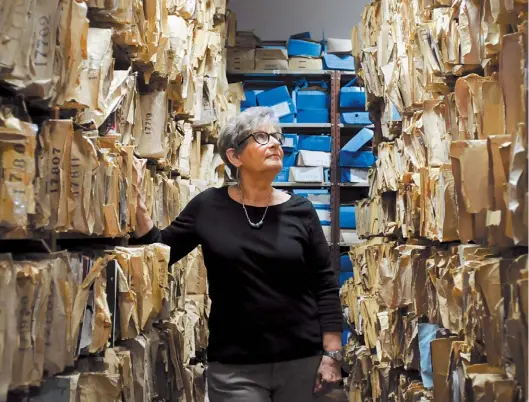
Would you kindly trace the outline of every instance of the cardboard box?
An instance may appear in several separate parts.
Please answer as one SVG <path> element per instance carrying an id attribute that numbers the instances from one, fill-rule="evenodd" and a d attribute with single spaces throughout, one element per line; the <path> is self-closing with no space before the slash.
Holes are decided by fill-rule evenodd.
<path id="1" fill-rule="evenodd" d="M 290 151 L 286 151 L 284 152 L 283 163 L 283 167 L 290 167 L 295 166 L 297 157 L 297 152 Z"/>
<path id="2" fill-rule="evenodd" d="M 315 208 L 319 205 L 324 205 L 322 206 L 330 207 L 330 191 L 327 189 L 294 189 L 293 194 L 306 198 L 314 204 Z"/>
<path id="3" fill-rule="evenodd" d="M 254 49 L 262 45 L 261 39 L 255 35 L 253 31 L 238 31 L 236 34 L 236 47 Z"/>
<path id="4" fill-rule="evenodd" d="M 324 170 L 322 166 L 318 167 L 291 167 L 289 174 L 289 181 L 292 182 L 319 183 L 323 182 L 325 177 L 324 174 Z"/>
<path id="5" fill-rule="evenodd" d="M 298 156 L 297 165 L 304 167 L 314 167 L 319 166 L 326 167 L 330 167 L 331 157 L 331 153 L 328 152 L 310 151 L 303 150 L 298 152 Z"/>
<path id="6" fill-rule="evenodd" d="M 255 70 L 255 49 L 231 48 L 228 51 L 228 57 L 227 64 L 228 70 L 232 71 Z"/>
<path id="7" fill-rule="evenodd" d="M 255 64 L 255 70 L 275 71 L 276 70 L 288 70 L 288 61 L 286 60 L 257 60 Z"/>
<path id="8" fill-rule="evenodd" d="M 323 70 L 323 63 L 322 59 L 318 58 L 310 58 L 292 57 L 289 61 L 289 70 Z"/>
<path id="9" fill-rule="evenodd" d="M 298 149 L 299 136 L 296 134 L 289 134 L 285 133 L 283 134 L 285 138 L 283 145 L 283 149 L 286 151 L 294 151 Z"/>
<path id="10" fill-rule="evenodd" d="M 256 61 L 265 61 L 263 60 L 272 61 L 280 61 L 278 60 L 288 61 L 288 53 L 286 48 L 276 47 L 271 47 L 269 48 L 262 48 L 256 49 L 256 53 L 255 55 Z"/>

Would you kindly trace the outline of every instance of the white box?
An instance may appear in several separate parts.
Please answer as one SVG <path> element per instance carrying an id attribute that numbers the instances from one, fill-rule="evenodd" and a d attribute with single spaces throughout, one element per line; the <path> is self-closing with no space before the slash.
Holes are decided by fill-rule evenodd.
<path id="1" fill-rule="evenodd" d="M 297 166 L 308 167 L 330 167 L 331 161 L 331 153 L 328 152 L 316 151 L 300 150 L 298 153 L 297 162 Z"/>
<path id="2" fill-rule="evenodd" d="M 364 242 L 358 237 L 356 230 L 352 229 L 342 229 L 340 232 L 340 242 L 346 243 L 349 244 L 356 244 Z"/>
<path id="3" fill-rule="evenodd" d="M 289 173 L 289 181 L 292 182 L 318 183 L 324 182 L 324 172 L 323 167 L 291 167 Z"/>
<path id="4" fill-rule="evenodd" d="M 331 212 L 330 210 L 322 209 L 315 209 L 320 221 L 331 221 Z"/>
<path id="5" fill-rule="evenodd" d="M 329 225 L 322 225 L 322 227 L 325 237 L 328 243 L 329 242 L 331 241 L 331 226 Z"/>
<path id="6" fill-rule="evenodd" d="M 309 193 L 308 198 L 313 204 L 324 205 L 330 205 L 330 194 L 310 194 Z"/>
<path id="7" fill-rule="evenodd" d="M 355 183 L 368 183 L 369 171 L 370 170 L 365 169 L 353 168 L 349 168 L 350 176 L 350 181 L 348 182 Z M 344 169 L 346 168 L 341 168 Z"/>

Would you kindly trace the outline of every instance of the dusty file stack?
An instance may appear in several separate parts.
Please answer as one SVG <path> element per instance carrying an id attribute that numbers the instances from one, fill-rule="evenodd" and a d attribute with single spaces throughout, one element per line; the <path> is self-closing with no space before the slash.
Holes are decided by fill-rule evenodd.
<path id="1" fill-rule="evenodd" d="M 357 232 L 367 241 L 350 252 L 355 276 L 344 286 L 342 295 L 349 319 L 355 330 L 347 348 L 351 364 L 350 393 L 352 401 L 377 400 L 486 400 L 509 401 L 527 397 L 527 350 L 525 342 L 515 343 L 514 339 L 527 339 L 527 83 L 527 22 L 524 4 L 491 0 L 476 2 L 471 0 L 414 2 L 385 0 L 374 2 L 365 8 L 361 23 L 352 31 L 353 50 L 366 90 L 369 111 L 376 120 L 375 145 L 377 149 L 376 167 L 370 173 L 370 196 L 357 205 Z M 394 106 L 402 117 L 402 123 L 392 120 Z"/>
<path id="2" fill-rule="evenodd" d="M 3 308 L 0 317 L 2 341 L 0 399 L 5 400 L 9 388 L 14 399 L 18 389 L 32 387 L 31 394 L 36 401 L 99 401 L 150 401 L 157 398 L 161 400 L 203 400 L 202 363 L 192 365 L 206 347 L 208 303 L 205 287 L 201 288 L 194 276 L 201 275 L 200 250 L 193 252 L 184 267 L 176 266 L 169 270 L 169 247 L 159 244 L 140 247 L 119 247 L 111 252 L 32 254 L 16 255 L 14 260 L 10 254 L 0 254 L 0 268 Z M 75 398 L 76 391 L 81 393 L 80 399 Z"/>
<path id="3" fill-rule="evenodd" d="M 0 249 L 2 253 L 0 275 L 0 311 L 0 401 L 21 396 L 37 401 L 128 401 L 173 400 L 200 401 L 204 399 L 203 366 L 207 335 L 208 296 L 201 250 L 197 250 L 169 269 L 167 248 L 160 245 L 136 248 L 125 248 L 136 225 L 136 201 L 141 190 L 145 195 L 147 208 L 158 228 L 167 227 L 197 192 L 223 183 L 224 167 L 214 145 L 220 127 L 239 111 L 243 93 L 241 84 L 228 84 L 226 73 L 226 48 L 231 24 L 225 1 L 129 0 L 49 0 L 37 2 L 0 0 L 0 161 L 2 174 L 0 178 Z"/>

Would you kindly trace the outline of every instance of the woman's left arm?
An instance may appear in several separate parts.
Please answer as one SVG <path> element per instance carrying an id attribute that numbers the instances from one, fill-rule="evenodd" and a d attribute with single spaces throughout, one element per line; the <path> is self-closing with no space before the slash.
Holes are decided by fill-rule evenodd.
<path id="1" fill-rule="evenodd" d="M 311 205 L 309 228 L 309 261 L 313 268 L 313 280 L 312 287 L 316 300 L 323 341 L 322 349 L 328 352 L 341 351 L 341 335 L 343 324 L 339 294 L 339 285 L 337 276 L 332 266 L 329 247 L 316 212 Z M 314 392 L 319 392 L 326 383 L 335 383 L 341 381 L 341 366 L 337 361 L 324 355 L 318 372 L 318 376 Z"/>

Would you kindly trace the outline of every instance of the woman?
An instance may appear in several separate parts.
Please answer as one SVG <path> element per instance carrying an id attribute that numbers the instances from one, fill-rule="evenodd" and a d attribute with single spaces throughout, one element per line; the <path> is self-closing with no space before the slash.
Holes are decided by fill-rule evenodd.
<path id="1" fill-rule="evenodd" d="M 272 181 L 282 168 L 282 134 L 277 120 L 269 108 L 250 108 L 236 117 L 221 131 L 218 143 L 220 153 L 231 172 L 237 172 L 238 184 L 230 187 L 208 189 L 193 198 L 174 222 L 164 230 L 154 227 L 142 201 L 138 202 L 136 242 L 145 243 L 161 242 L 171 246 L 171 265 L 198 246 L 202 245 L 212 303 L 209 322 L 208 370 L 207 379 L 210 402 L 309 402 L 325 387 L 340 380 L 341 338 L 342 322 L 337 280 L 330 263 L 330 252 L 317 215 L 310 201 L 273 189 Z"/>

